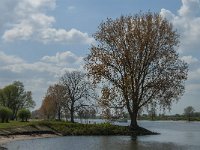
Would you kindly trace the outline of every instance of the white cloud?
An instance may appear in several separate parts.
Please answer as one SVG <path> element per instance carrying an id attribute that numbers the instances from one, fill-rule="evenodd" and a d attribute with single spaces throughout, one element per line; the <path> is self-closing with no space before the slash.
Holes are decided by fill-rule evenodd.
<path id="1" fill-rule="evenodd" d="M 28 62 L 19 57 L 12 55 L 5 54 L 4 52 L 0 51 L 0 75 L 1 73 L 0 80 L 0 84 L 1 82 L 0 88 L 1 88 L 6 85 L 11 83 L 14 80 L 19 80 L 23 82 L 27 90 L 31 90 L 33 93 L 34 100 L 36 100 L 38 105 L 37 106 L 38 108 L 41 103 L 43 95 L 44 96 L 47 89 L 49 85 L 58 82 L 60 76 L 62 76 L 65 71 L 82 70 L 81 66 L 83 63 L 83 57 L 75 55 L 75 54 L 70 51 L 60 52 L 59 52 L 52 56 L 45 56 L 43 57 L 38 61 L 31 63 Z"/>
<path id="2" fill-rule="evenodd" d="M 51 16 L 48 16 L 44 14 L 40 13 L 35 13 L 37 14 L 32 14 L 30 17 L 30 21 L 33 23 L 31 24 L 35 24 L 42 28 L 45 28 L 51 26 L 53 22 L 54 23 L 55 22 L 55 18 Z"/>
<path id="3" fill-rule="evenodd" d="M 181 59 L 187 63 L 190 64 L 197 63 L 198 61 L 198 59 L 192 56 L 182 56 Z"/>
<path id="4" fill-rule="evenodd" d="M 7 55 L 2 51 L 0 51 L 0 65 L 2 63 L 7 65 L 10 64 L 17 64 L 24 63 L 24 60 L 18 57 L 11 55 Z"/>
<path id="5" fill-rule="evenodd" d="M 68 44 L 72 44 L 76 43 L 81 44 L 91 44 L 94 40 L 93 38 L 89 37 L 89 35 L 78 30 L 73 28 L 68 30 L 53 27 L 54 23 L 56 23 L 56 19 L 52 16 L 47 15 L 47 10 L 56 8 L 56 0 L 17 0 L 16 6 L 13 6 L 11 13 L 10 11 L 10 16 L 15 14 L 15 16 L 14 20 L 13 18 L 9 20 L 3 20 L 7 23 L 3 23 L 6 25 L 7 29 L 4 33 L 2 37 L 5 41 L 26 40 L 34 40 L 45 43 L 52 42 L 56 42 Z M 74 7 L 69 7 L 70 10 L 74 9 Z M 10 3 L 13 1 L 9 1 Z"/>
<path id="6" fill-rule="evenodd" d="M 19 57 L 6 55 L 5 53 L 1 52 L 0 53 L 0 58 L 4 58 L 1 60 L 0 59 L 0 63 L 3 62 L 4 64 L 0 69 L 0 70 L 4 70 L 9 71 L 14 73 L 18 73 L 20 74 L 25 73 L 28 71 L 36 73 L 47 73 L 53 76 L 57 76 L 57 74 L 61 74 L 63 72 L 63 68 L 65 70 L 69 70 L 80 69 L 83 57 L 79 57 L 77 56 L 73 53 L 69 51 L 67 51 L 65 52 L 59 53 L 59 52 L 54 56 L 46 56 L 42 57 L 40 61 L 29 63 L 26 62 L 20 58 Z"/>
<path id="7" fill-rule="evenodd" d="M 188 53 L 194 52 L 198 50 L 200 46 L 200 41 L 199 43 L 200 35 L 200 25 L 199 27 L 200 21 L 200 0 L 182 0 L 182 5 L 180 9 L 179 8 L 178 13 L 177 15 L 172 13 L 171 11 L 164 9 L 161 10 L 160 14 L 164 17 L 168 19 L 172 22 L 175 28 L 178 29 L 178 30 L 181 35 L 181 42 L 180 51 L 183 53 L 187 52 Z"/>
<path id="8" fill-rule="evenodd" d="M 199 69 L 200 63 L 200 39 L 200 0 L 182 0 L 182 5 L 176 14 L 171 12 L 170 10 L 162 9 L 161 10 L 160 15 L 168 19 L 173 25 L 176 30 L 180 33 L 180 46 L 178 52 L 180 52 L 181 58 L 183 60 L 189 64 L 188 80 L 187 81 L 185 85 L 185 87 L 186 91 L 179 104 L 174 107 L 174 110 L 177 110 L 181 108 L 180 105 L 184 107 L 187 105 L 193 105 L 196 107 L 195 108 L 199 109 L 200 104 L 197 100 L 198 97 L 200 97 L 200 92 L 199 94 L 200 86 L 200 67 Z"/>
<path id="9" fill-rule="evenodd" d="M 1 29 L 6 23 L 7 26 L 7 23 L 11 20 L 15 20 L 15 15 L 12 14 L 14 14 L 14 10 L 19 1 L 20 0 L 13 0 L 15 1 L 11 0 L 1 0 L 0 3 L 0 14 L 1 12 L 0 19 L 0 25 Z"/>
<path id="10" fill-rule="evenodd" d="M 163 8 L 164 9 L 161 9 L 160 15 L 166 18 L 170 21 L 172 21 L 175 17 L 175 15 L 170 11 Z"/>
<path id="11" fill-rule="evenodd" d="M 189 64 L 189 68 L 188 83 L 194 83 L 200 81 L 200 70 L 199 65 L 200 67 L 200 60 L 199 62 L 200 56 L 199 52 L 200 48 L 200 41 L 199 43 L 200 35 L 200 0 L 182 0 L 182 5 L 178 11 L 177 10 L 177 14 L 175 14 L 170 11 L 165 9 L 161 9 L 160 15 L 168 19 L 174 26 L 177 29 L 181 36 L 180 41 L 180 47 L 179 52 L 181 52 L 182 57 L 180 58 Z M 186 84 L 186 89 L 188 89 L 187 87 L 192 85 Z"/>
<path id="12" fill-rule="evenodd" d="M 65 51 L 67 52 L 61 52 L 63 53 L 57 52 L 55 56 L 44 56 L 41 60 L 45 62 L 60 64 L 62 65 L 67 63 L 68 64 L 77 64 L 81 63 L 83 58 L 81 57 L 76 56 L 75 54 L 70 51 Z"/>
<path id="13" fill-rule="evenodd" d="M 200 1 L 198 0 L 182 0 L 183 5 L 182 6 L 179 11 L 178 10 L 180 16 L 187 17 L 193 17 L 200 14 L 199 10 L 200 8 Z"/>
<path id="14" fill-rule="evenodd" d="M 24 4 L 26 6 L 30 6 L 34 8 L 40 8 L 45 6 L 53 9 L 54 8 L 56 7 L 56 0 L 24 0 L 24 3 L 21 4 Z"/>
<path id="15" fill-rule="evenodd" d="M 28 22 L 24 21 L 19 24 L 13 25 L 15 26 L 11 29 L 6 31 L 3 36 L 2 38 L 6 40 L 7 41 L 12 41 L 16 39 L 21 39 L 25 40 L 29 38 L 33 33 L 33 28 Z"/>
<path id="16" fill-rule="evenodd" d="M 46 63 L 40 62 L 36 62 L 31 64 L 29 63 L 23 63 L 13 64 L 5 66 L 4 66 L 0 69 L 6 70 L 17 73 L 25 73 L 27 71 L 38 72 L 43 73 L 47 72 L 46 73 L 54 74 L 58 72 L 59 68 L 53 65 Z"/>
<path id="17" fill-rule="evenodd" d="M 82 44 L 90 44 L 94 42 L 94 39 L 89 37 L 90 36 L 86 33 L 82 33 L 81 31 L 74 29 L 69 30 L 69 31 L 62 29 L 57 29 L 59 30 L 52 28 L 48 28 L 43 30 L 42 31 L 39 37 L 41 38 L 41 39 L 44 43 L 53 42 L 60 42 L 70 44 L 70 43 L 73 44 L 77 43 Z"/>

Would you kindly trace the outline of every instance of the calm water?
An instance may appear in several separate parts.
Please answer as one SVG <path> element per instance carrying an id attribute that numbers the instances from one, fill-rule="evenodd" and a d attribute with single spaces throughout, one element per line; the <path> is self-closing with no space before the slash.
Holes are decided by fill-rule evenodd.
<path id="1" fill-rule="evenodd" d="M 3 146 L 7 147 L 10 150 L 147 150 L 161 150 L 159 149 L 166 150 L 200 150 L 200 122 L 195 122 L 187 123 L 189 122 L 159 121 L 140 121 L 139 124 L 144 127 L 153 131 L 161 133 L 160 135 L 142 136 L 137 137 L 136 141 L 132 140 L 131 136 L 73 136 L 52 138 L 42 139 L 29 140 L 19 141 L 14 141 Z M 127 125 L 126 123 L 122 123 L 119 125 Z"/>

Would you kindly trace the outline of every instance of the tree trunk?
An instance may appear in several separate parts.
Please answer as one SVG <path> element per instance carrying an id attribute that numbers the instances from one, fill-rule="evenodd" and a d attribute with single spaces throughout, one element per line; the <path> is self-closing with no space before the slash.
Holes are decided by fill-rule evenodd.
<path id="1" fill-rule="evenodd" d="M 70 112 L 71 122 L 74 123 L 74 108 L 71 108 Z"/>
<path id="2" fill-rule="evenodd" d="M 133 129 L 137 129 L 139 127 L 137 123 L 137 111 L 134 111 L 131 115 L 130 113 L 131 122 L 130 127 Z"/>
<path id="3" fill-rule="evenodd" d="M 74 100 L 72 100 L 71 107 L 70 105 L 71 109 L 70 112 L 71 122 L 74 123 Z"/>
<path id="4" fill-rule="evenodd" d="M 58 112 L 58 120 L 61 121 L 61 110 L 59 105 Z"/>

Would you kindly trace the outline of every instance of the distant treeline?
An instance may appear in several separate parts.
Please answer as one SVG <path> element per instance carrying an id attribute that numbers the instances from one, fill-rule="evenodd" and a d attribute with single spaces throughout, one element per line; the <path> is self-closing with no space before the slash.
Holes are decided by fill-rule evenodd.
<path id="1" fill-rule="evenodd" d="M 167 115 L 162 114 L 151 116 L 153 115 L 145 114 L 140 115 L 142 116 L 138 116 L 138 119 L 141 120 L 172 120 L 176 121 L 183 120 L 188 120 L 188 116 L 187 116 L 184 114 Z M 188 121 L 200 121 L 200 112 L 195 112 L 190 116 L 190 120 Z"/>

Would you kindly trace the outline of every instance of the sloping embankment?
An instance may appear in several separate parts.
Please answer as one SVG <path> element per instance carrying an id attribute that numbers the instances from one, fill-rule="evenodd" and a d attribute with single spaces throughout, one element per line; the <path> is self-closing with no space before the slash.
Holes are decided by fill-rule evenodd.
<path id="1" fill-rule="evenodd" d="M 86 135 L 84 136 L 91 135 L 97 135 L 101 136 L 106 135 L 132 135 L 136 136 L 141 135 L 150 135 L 157 134 L 146 129 L 138 127 L 137 129 L 129 129 L 131 128 L 127 126 L 123 126 L 113 125 L 108 123 L 96 124 L 85 124 L 73 123 L 65 122 L 47 121 L 43 121 L 39 122 L 30 122 L 30 124 L 28 124 L 21 126 L 15 126 L 8 128 L 0 128 L 0 136 L 18 135 L 25 135 L 44 134 L 50 134 L 67 136 L 72 135 Z"/>
<path id="2" fill-rule="evenodd" d="M 4 136 L 17 135 L 26 135 L 41 134 L 59 134 L 56 131 L 46 126 L 38 125 L 30 125 L 28 126 L 16 127 L 12 128 L 0 129 L 0 136 Z"/>

